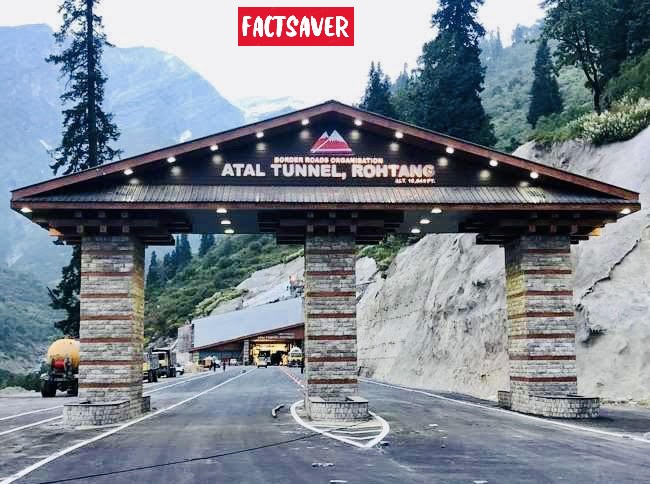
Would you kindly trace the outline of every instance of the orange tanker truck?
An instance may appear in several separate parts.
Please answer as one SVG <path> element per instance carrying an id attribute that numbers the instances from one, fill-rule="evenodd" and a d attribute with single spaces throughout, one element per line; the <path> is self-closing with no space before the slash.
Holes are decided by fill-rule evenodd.
<path id="1" fill-rule="evenodd" d="M 48 398 L 56 396 L 56 390 L 67 391 L 69 395 L 77 396 L 78 392 L 78 371 L 80 358 L 79 353 L 79 341 L 69 338 L 63 338 L 52 343 L 49 348 L 47 354 L 47 373 L 41 374 L 41 393 L 44 398 Z"/>

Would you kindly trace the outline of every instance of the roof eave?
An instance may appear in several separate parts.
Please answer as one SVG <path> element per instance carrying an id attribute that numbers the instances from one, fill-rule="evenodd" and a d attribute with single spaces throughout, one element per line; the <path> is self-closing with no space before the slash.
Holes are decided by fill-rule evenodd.
<path id="1" fill-rule="evenodd" d="M 492 158 L 507 165 L 530 171 L 535 171 L 544 176 L 581 186 L 599 192 L 634 202 L 639 200 L 639 193 L 529 160 L 501 152 L 497 150 L 425 129 L 417 126 L 346 105 L 337 101 L 330 100 L 321 104 L 212 135 L 103 165 L 99 167 L 49 180 L 17 189 L 12 191 L 12 201 L 95 178 L 119 172 L 129 168 L 135 168 L 173 156 L 178 156 L 191 151 L 208 148 L 214 144 L 220 144 L 257 133 L 300 121 L 304 118 L 334 112 L 388 129 L 401 130 L 404 134 L 432 143 L 449 146 L 487 159 Z"/>

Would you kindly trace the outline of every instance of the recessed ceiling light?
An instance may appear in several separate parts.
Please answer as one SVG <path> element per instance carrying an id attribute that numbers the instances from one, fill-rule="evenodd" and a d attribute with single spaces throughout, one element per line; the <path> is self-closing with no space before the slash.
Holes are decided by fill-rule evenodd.
<path id="1" fill-rule="evenodd" d="M 530 174 L 530 177 L 533 179 L 538 179 L 540 175 L 539 174 L 538 172 L 534 171 L 533 170 Z"/>
<path id="2" fill-rule="evenodd" d="M 229 228 L 224 231 L 225 234 L 229 234 L 230 235 L 235 233 L 235 231 L 231 228 Z"/>
<path id="3" fill-rule="evenodd" d="M 32 209 L 26 206 L 25 206 L 20 209 L 21 212 L 26 214 L 28 213 L 32 213 Z"/>
<path id="4" fill-rule="evenodd" d="M 174 175 L 179 175 L 181 172 L 181 167 L 177 166 L 173 166 L 171 169 L 171 173 Z"/>
<path id="5" fill-rule="evenodd" d="M 395 133 L 395 137 L 398 139 L 403 139 L 404 137 L 404 136 L 403 132 L 399 131 L 396 131 Z"/>
<path id="6" fill-rule="evenodd" d="M 631 210 L 630 208 L 627 208 L 623 209 L 620 213 L 623 215 L 627 215 L 631 214 Z"/>
<path id="7" fill-rule="evenodd" d="M 128 169 L 125 169 L 123 173 L 125 174 L 123 175 L 129 176 L 133 174 L 135 172 L 130 168 L 126 168 Z"/>
<path id="8" fill-rule="evenodd" d="M 449 162 L 448 158 L 444 157 L 440 157 L 438 160 L 438 166 L 443 167 L 447 167 L 449 163 Z"/>
<path id="9" fill-rule="evenodd" d="M 453 154 L 455 153 L 455 149 L 453 147 L 449 146 L 446 148 L 446 152 L 449 154 Z"/>
<path id="10" fill-rule="evenodd" d="M 491 159 L 489 163 L 489 165 L 493 167 L 497 167 L 499 164 L 499 162 L 497 160 L 493 159 Z"/>
<path id="11" fill-rule="evenodd" d="M 173 156 L 171 156 L 167 158 L 167 162 L 171 164 L 171 163 L 175 163 L 176 162 L 176 158 Z"/>
<path id="12" fill-rule="evenodd" d="M 219 146 L 216 144 L 210 146 L 210 150 L 213 152 L 215 152 L 219 150 Z"/>
<path id="13" fill-rule="evenodd" d="M 434 207 L 431 211 L 432 214 L 440 214 L 442 213 L 442 209 L 437 207 L 435 209 Z"/>
<path id="14" fill-rule="evenodd" d="M 225 219 L 220 222 L 222 226 L 223 225 L 231 225 L 231 221 Z"/>
<path id="15" fill-rule="evenodd" d="M 479 178 L 482 180 L 487 180 L 491 177 L 491 173 L 490 170 L 484 169 L 479 172 Z"/>
<path id="16" fill-rule="evenodd" d="M 256 133 L 256 137 L 259 139 L 262 139 L 264 136 L 265 135 L 263 131 L 260 131 Z"/>
<path id="17" fill-rule="evenodd" d="M 362 120 L 358 119 L 354 119 L 356 120 L 354 122 L 355 126 L 359 127 L 363 125 L 363 124 Z"/>
<path id="18" fill-rule="evenodd" d="M 224 214 L 228 213 L 228 210 L 225 208 L 221 207 L 216 210 L 216 212 L 219 214 Z"/>
<path id="19" fill-rule="evenodd" d="M 425 225 L 427 225 L 431 223 L 431 221 L 430 220 L 426 218 L 423 218 L 420 220 L 420 224 Z"/>
<path id="20" fill-rule="evenodd" d="M 412 228 L 411 231 L 412 234 L 419 234 L 421 233 L 421 229 L 417 228 Z"/>
<path id="21" fill-rule="evenodd" d="M 302 126 L 306 126 L 310 124 L 310 120 L 306 118 L 301 121 Z"/>

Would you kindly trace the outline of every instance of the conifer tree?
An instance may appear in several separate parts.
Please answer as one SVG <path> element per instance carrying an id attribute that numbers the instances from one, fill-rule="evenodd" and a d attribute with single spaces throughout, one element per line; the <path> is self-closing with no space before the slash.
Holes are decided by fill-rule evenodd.
<path id="1" fill-rule="evenodd" d="M 60 30 L 54 34 L 55 41 L 63 50 L 50 56 L 45 60 L 60 66 L 61 77 L 65 79 L 66 91 L 60 96 L 63 106 L 63 134 L 60 146 L 51 152 L 53 159 L 51 167 L 55 175 L 62 168 L 65 175 L 98 166 L 120 154 L 119 150 L 112 149 L 108 143 L 118 140 L 119 132 L 112 120 L 112 115 L 102 110 L 106 78 L 101 69 L 101 59 L 104 46 L 110 46 L 103 31 L 102 20 L 93 10 L 102 0 L 63 0 L 58 10 L 63 20 Z M 80 315 L 79 295 L 80 287 L 80 247 L 75 247 L 69 264 L 62 269 L 62 279 L 54 290 L 48 289 L 52 308 L 64 310 L 67 318 L 54 324 L 67 335 L 78 336 Z"/>
<path id="2" fill-rule="evenodd" d="M 549 46 L 546 39 L 541 39 L 537 50 L 535 63 L 533 68 L 534 78 L 530 94 L 531 101 L 527 118 L 528 122 L 535 127 L 540 117 L 545 116 L 562 111 L 563 105 L 558 83 L 555 75 Z"/>
<path id="3" fill-rule="evenodd" d="M 102 108 L 106 78 L 101 69 L 101 58 L 105 46 L 112 46 L 108 41 L 103 31 L 102 18 L 96 14 L 94 10 L 101 0 L 64 0 L 58 9 L 64 19 L 59 31 L 54 34 L 56 43 L 63 47 L 63 52 L 49 56 L 46 60 L 60 66 L 61 74 L 66 80 L 66 89 L 60 98 L 64 106 L 63 112 L 63 135 L 61 145 L 52 152 L 54 161 L 51 166 L 55 174 L 62 168 L 65 175 L 98 166 L 118 156 L 122 151 L 111 148 L 108 144 L 119 139 L 119 131 L 114 123 L 112 114 L 104 112 Z"/>
<path id="4" fill-rule="evenodd" d="M 395 110 L 391 101 L 391 83 L 389 78 L 383 71 L 380 63 L 376 64 L 372 61 L 368 77 L 368 81 L 365 92 L 360 104 L 360 108 L 374 113 L 389 117 L 395 117 Z"/>
<path id="5" fill-rule="evenodd" d="M 153 251 L 150 262 L 149 269 L 147 276 L 146 282 L 148 290 L 153 290 L 159 288 L 161 284 L 161 268 L 159 264 L 156 251 Z"/>
<path id="6" fill-rule="evenodd" d="M 191 262 L 192 258 L 191 248 L 189 240 L 187 234 L 182 234 L 177 240 L 175 254 L 176 262 L 177 266 L 177 270 L 181 270 L 185 267 Z"/>
<path id="7" fill-rule="evenodd" d="M 163 275 L 165 280 L 169 280 L 173 279 L 177 272 L 178 267 L 176 257 L 176 252 L 175 250 L 171 252 L 164 255 L 163 262 L 162 271 L 161 271 Z"/>
<path id="8" fill-rule="evenodd" d="M 410 90 L 409 115 L 410 121 L 426 128 L 486 145 L 493 145 L 496 141 L 491 123 L 482 105 L 480 95 L 483 90 L 484 75 L 485 71 L 480 61 L 479 41 L 485 34 L 485 30 L 476 19 L 478 8 L 485 0 L 440 0 L 438 11 L 432 16 L 432 26 L 438 29 L 438 37 L 424 45 L 420 59 L 414 88 Z"/>
<path id="9" fill-rule="evenodd" d="M 65 335 L 75 337 L 79 337 L 80 315 L 80 302 L 79 298 L 80 278 L 81 251 L 79 246 L 74 246 L 72 256 L 69 264 L 62 269 L 62 278 L 58 285 L 53 289 L 48 288 L 48 292 L 51 300 L 50 307 L 55 310 L 61 310 L 65 311 L 65 318 L 54 323 L 54 326 L 58 329 Z"/>
<path id="10" fill-rule="evenodd" d="M 213 234 L 202 234 L 199 249 L 199 256 L 201 257 L 205 256 L 214 245 L 215 243 L 215 238 Z"/>

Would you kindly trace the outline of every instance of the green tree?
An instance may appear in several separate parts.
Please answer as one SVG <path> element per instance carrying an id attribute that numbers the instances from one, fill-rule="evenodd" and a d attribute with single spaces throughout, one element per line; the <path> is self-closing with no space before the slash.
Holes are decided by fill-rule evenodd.
<path id="1" fill-rule="evenodd" d="M 175 249 L 174 251 L 166 254 L 163 259 L 162 274 L 165 280 L 169 280 L 173 279 L 177 272 L 178 268 L 176 253 Z"/>
<path id="2" fill-rule="evenodd" d="M 147 285 L 147 289 L 151 291 L 159 288 L 162 282 L 161 277 L 161 268 L 157 258 L 157 254 L 154 250 L 151 257 L 148 273 L 146 281 Z"/>
<path id="3" fill-rule="evenodd" d="M 556 76 L 555 75 L 549 46 L 546 39 L 541 39 L 537 50 L 535 62 L 533 69 L 534 79 L 530 94 L 531 101 L 527 118 L 528 122 L 535 127 L 540 117 L 561 112 L 563 108 L 563 104 Z"/>
<path id="4" fill-rule="evenodd" d="M 187 234 L 182 234 L 177 240 L 175 252 L 176 257 L 177 269 L 180 271 L 190 263 L 192 259 L 191 246 Z"/>
<path id="5" fill-rule="evenodd" d="M 55 174 L 61 169 L 67 174 L 95 167 L 113 159 L 122 152 L 112 148 L 108 145 L 119 138 L 118 128 L 112 121 L 113 115 L 103 111 L 104 87 L 107 79 L 101 68 L 101 58 L 105 46 L 111 46 L 103 31 L 102 18 L 95 13 L 94 9 L 102 0 L 64 0 L 59 8 L 63 21 L 59 31 L 54 34 L 56 43 L 64 48 L 61 53 L 51 55 L 45 60 L 60 66 L 62 76 L 66 79 L 66 89 L 60 98 L 63 104 L 63 135 L 61 145 L 52 152 L 54 161 L 51 166 Z"/>
<path id="6" fill-rule="evenodd" d="M 395 110 L 391 101 L 391 83 L 389 78 L 383 71 L 380 63 L 376 64 L 372 61 L 368 77 L 368 81 L 365 92 L 360 104 L 360 108 L 374 113 L 389 117 L 395 117 Z"/>
<path id="7" fill-rule="evenodd" d="M 215 243 L 215 238 L 213 234 L 203 234 L 201 237 L 199 249 L 199 256 L 201 257 L 205 256 L 214 245 Z"/>
<path id="8" fill-rule="evenodd" d="M 120 154 L 119 150 L 110 149 L 109 142 L 118 140 L 119 132 L 112 120 L 112 115 L 102 110 L 106 78 L 101 71 L 101 58 L 104 46 L 110 46 L 103 31 L 102 20 L 93 10 L 100 0 L 63 0 L 58 11 L 62 16 L 63 21 L 59 31 L 54 34 L 55 42 L 63 48 L 60 53 L 49 56 L 46 60 L 60 67 L 61 77 L 65 79 L 66 90 L 60 97 L 63 107 L 63 132 L 61 145 L 51 152 L 54 160 L 51 167 L 55 175 L 61 169 L 68 174 L 98 166 Z M 54 325 L 67 334 L 78 336 L 80 315 L 79 310 L 80 268 L 80 247 L 75 247 L 69 264 L 62 271 L 62 278 L 57 287 L 49 291 L 52 308 L 66 310 L 66 318 Z"/>
<path id="9" fill-rule="evenodd" d="M 48 288 L 48 292 L 51 300 L 50 307 L 55 310 L 61 310 L 65 311 L 65 318 L 54 323 L 55 327 L 60 330 L 63 334 L 75 337 L 79 337 L 80 321 L 80 302 L 79 298 L 80 286 L 80 275 L 81 251 L 79 246 L 74 246 L 72 256 L 69 264 L 62 269 L 62 277 L 58 285 L 53 289 Z"/>
<path id="10" fill-rule="evenodd" d="M 480 95 L 483 90 L 484 75 L 485 71 L 480 61 L 479 41 L 485 34 L 485 30 L 476 19 L 478 7 L 483 4 L 485 0 L 441 0 L 439 8 L 432 18 L 432 26 L 438 29 L 437 37 L 424 45 L 422 54 L 419 60 L 413 87 L 410 91 L 407 116 L 409 120 L 423 127 L 486 145 L 493 145 L 496 141 L 491 123 L 482 105 Z"/>
<path id="11" fill-rule="evenodd" d="M 603 107 L 603 94 L 606 83 L 617 74 L 628 53 L 626 45 L 627 41 L 628 16 L 631 15 L 629 2 L 625 0 L 544 0 L 542 4 L 547 10 L 544 26 L 544 33 L 547 38 L 558 40 L 558 44 L 555 54 L 559 66 L 576 66 L 582 70 L 586 79 L 586 86 L 592 91 L 594 109 L 601 114 Z"/>

